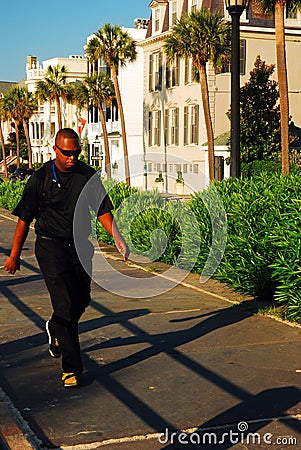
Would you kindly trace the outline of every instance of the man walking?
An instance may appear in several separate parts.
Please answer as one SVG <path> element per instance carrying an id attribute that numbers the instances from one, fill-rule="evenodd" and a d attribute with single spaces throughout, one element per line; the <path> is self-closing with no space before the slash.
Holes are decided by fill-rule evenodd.
<path id="1" fill-rule="evenodd" d="M 55 160 L 49 161 L 28 180 L 21 199 L 13 212 L 18 218 L 10 255 L 4 265 L 6 271 L 13 274 L 20 268 L 20 255 L 28 233 L 30 223 L 35 218 L 35 229 L 36 235 L 35 254 L 51 298 L 53 313 L 51 319 L 45 323 L 49 341 L 49 353 L 54 357 L 62 357 L 62 380 L 65 387 L 77 386 L 83 367 L 80 349 L 78 330 L 78 323 L 81 316 L 90 302 L 90 276 L 83 268 L 74 244 L 73 227 L 74 213 L 80 193 L 94 175 L 97 184 L 93 183 L 93 191 L 101 202 L 95 208 L 95 201 L 91 202 L 94 207 L 98 220 L 114 238 L 116 246 L 125 261 L 129 251 L 127 245 L 120 234 L 114 221 L 111 212 L 113 206 L 95 170 L 77 159 L 81 151 L 79 138 L 74 130 L 67 128 L 58 131 L 55 140 L 54 150 L 56 154 Z M 86 233 L 90 230 L 88 226 Z"/>

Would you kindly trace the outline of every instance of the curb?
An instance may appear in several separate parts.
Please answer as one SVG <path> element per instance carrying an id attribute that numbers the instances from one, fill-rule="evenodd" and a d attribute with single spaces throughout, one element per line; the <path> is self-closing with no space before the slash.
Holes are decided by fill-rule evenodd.
<path id="1" fill-rule="evenodd" d="M 30 437 L 33 433 L 18 411 L 14 406 L 2 389 L 0 389 L 0 446 L 1 450 L 35 450 L 40 447 L 30 442 Z"/>

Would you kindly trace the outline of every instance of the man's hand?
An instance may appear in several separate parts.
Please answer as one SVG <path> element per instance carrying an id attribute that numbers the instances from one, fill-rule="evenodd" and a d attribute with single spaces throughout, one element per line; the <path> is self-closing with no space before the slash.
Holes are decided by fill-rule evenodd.
<path id="1" fill-rule="evenodd" d="M 18 270 L 20 270 L 20 257 L 23 245 L 26 239 L 28 233 L 29 227 L 29 223 L 25 222 L 19 218 L 16 227 L 13 240 L 12 247 L 9 258 L 5 262 L 3 267 L 8 273 L 13 274 Z"/>
<path id="2" fill-rule="evenodd" d="M 9 257 L 4 264 L 4 270 L 11 274 L 16 274 L 14 273 L 18 270 L 20 270 L 20 258 L 16 259 L 12 257 Z"/>
<path id="3" fill-rule="evenodd" d="M 119 231 L 111 213 L 112 212 L 108 212 L 98 217 L 98 219 L 100 222 L 104 227 L 110 234 L 114 238 L 116 247 L 118 250 L 123 256 L 123 261 L 127 260 L 130 252 L 128 247 L 124 240 L 119 232 Z"/>
<path id="4" fill-rule="evenodd" d="M 117 249 L 123 256 L 123 261 L 126 261 L 128 258 L 130 251 L 127 245 L 124 241 L 120 236 L 114 236 L 115 240 L 115 244 Z"/>

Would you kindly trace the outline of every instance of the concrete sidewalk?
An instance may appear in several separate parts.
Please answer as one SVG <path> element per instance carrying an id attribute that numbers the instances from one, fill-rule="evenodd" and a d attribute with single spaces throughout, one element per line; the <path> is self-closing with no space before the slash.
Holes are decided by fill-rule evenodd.
<path id="1" fill-rule="evenodd" d="M 211 280 L 201 286 L 197 275 L 190 274 L 183 283 L 156 297 L 149 295 L 145 298 L 129 297 L 125 287 L 123 298 L 93 284 L 91 305 L 82 318 L 80 329 L 81 343 L 86 371 L 80 388 L 70 389 L 62 388 L 60 380 L 60 361 L 48 356 L 46 335 L 44 325 L 51 313 L 50 301 L 36 262 L 33 249 L 34 233 L 30 232 L 24 250 L 21 271 L 13 276 L 1 270 L 0 318 L 1 334 L 1 379 L 0 428 L 4 442 L 0 448 L 23 449 L 53 448 L 66 449 L 142 449 L 182 448 L 257 449 L 272 448 L 276 449 L 301 448 L 301 370 L 300 355 L 301 341 L 300 328 L 291 326 L 268 317 L 253 315 L 250 308 L 252 301 L 239 305 L 242 298 L 223 285 Z M 114 268 L 128 277 L 152 279 L 155 290 L 159 277 L 152 271 L 163 272 L 166 266 L 153 263 L 142 268 L 135 264 L 122 262 L 116 252 L 104 247 L 107 259 Z M 0 210 L 1 229 L 0 248 L 1 267 L 9 253 L 15 222 L 8 212 Z M 108 272 L 102 273 L 105 278 L 113 275 Z"/>

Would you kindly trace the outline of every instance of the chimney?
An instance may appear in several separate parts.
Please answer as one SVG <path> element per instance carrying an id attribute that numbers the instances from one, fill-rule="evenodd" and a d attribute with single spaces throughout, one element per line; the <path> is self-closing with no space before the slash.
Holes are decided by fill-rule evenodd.
<path id="1" fill-rule="evenodd" d="M 37 62 L 37 58 L 38 57 L 29 55 L 28 57 L 27 55 L 27 63 L 29 68 L 31 69 L 35 69 L 36 67 Z"/>

